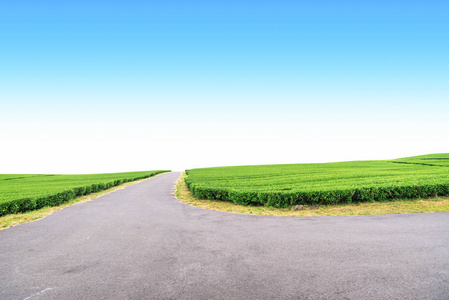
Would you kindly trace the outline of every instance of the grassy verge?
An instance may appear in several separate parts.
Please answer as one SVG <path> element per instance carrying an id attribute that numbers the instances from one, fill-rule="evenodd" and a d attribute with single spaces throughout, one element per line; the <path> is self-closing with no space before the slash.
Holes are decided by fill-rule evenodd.
<path id="1" fill-rule="evenodd" d="M 394 214 L 413 213 L 436 212 L 449 212 L 449 197 L 440 197 L 428 199 L 402 200 L 397 200 L 389 202 L 378 202 L 351 204 L 311 206 L 300 206 L 295 211 L 294 206 L 283 208 L 276 208 L 264 206 L 254 206 L 238 205 L 231 202 L 214 200 L 203 200 L 195 198 L 187 187 L 184 181 L 186 175 L 184 172 L 176 185 L 176 196 L 178 200 L 189 205 L 212 210 L 235 213 L 274 216 L 331 216 L 354 215 L 375 215 Z"/>
<path id="2" fill-rule="evenodd" d="M 125 183 L 109 189 L 76 198 L 62 204 L 58 206 L 46 207 L 42 208 L 38 210 L 30 211 L 25 213 L 13 214 L 5 215 L 0 217 L 0 230 L 1 230 L 17 225 L 41 219 L 67 207 L 76 204 L 85 202 L 90 201 L 103 195 L 122 189 L 126 187 L 143 181 L 149 179 L 149 177 L 145 179 L 139 180 Z M 160 174 L 150 177 L 153 178 L 160 175 Z"/>

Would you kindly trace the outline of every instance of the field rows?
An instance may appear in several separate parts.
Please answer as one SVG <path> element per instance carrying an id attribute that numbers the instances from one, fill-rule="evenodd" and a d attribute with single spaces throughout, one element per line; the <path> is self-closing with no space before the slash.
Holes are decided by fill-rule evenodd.
<path id="1" fill-rule="evenodd" d="M 98 174 L 80 175 L 41 175 L 37 174 L 33 175 L 28 174 L 24 175 L 16 174 L 12 175 L 4 174 L 0 174 L 0 216 L 8 214 L 28 211 L 41 208 L 47 206 L 55 206 L 77 197 L 110 188 L 126 182 L 147 178 L 168 171 L 162 170 L 150 171 Z"/>
<path id="2" fill-rule="evenodd" d="M 203 199 L 231 201 L 240 204 L 267 205 L 281 207 L 297 204 L 331 204 L 388 200 L 402 198 L 422 198 L 449 195 L 449 154 L 439 154 L 384 161 L 361 161 L 332 163 L 251 166 L 209 168 L 188 170 L 185 182 L 195 197 Z"/>

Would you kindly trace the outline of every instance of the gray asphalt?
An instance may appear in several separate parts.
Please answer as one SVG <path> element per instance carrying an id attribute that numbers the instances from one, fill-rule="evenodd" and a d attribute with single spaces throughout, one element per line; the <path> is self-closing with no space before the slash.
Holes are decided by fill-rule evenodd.
<path id="1" fill-rule="evenodd" d="M 41 220 L 0 231 L 0 299 L 449 299 L 449 213 L 374 216 L 320 217 L 301 218 L 240 215 L 199 209 L 179 202 L 173 196 L 175 183 L 180 173 L 167 173 L 106 195 L 92 201 L 72 206 Z"/>

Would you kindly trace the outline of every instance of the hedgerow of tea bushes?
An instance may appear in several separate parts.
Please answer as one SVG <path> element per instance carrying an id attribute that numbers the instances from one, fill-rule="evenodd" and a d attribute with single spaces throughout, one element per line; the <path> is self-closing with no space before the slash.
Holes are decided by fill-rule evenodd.
<path id="1" fill-rule="evenodd" d="M 0 216 L 11 214 L 21 213 L 38 209 L 45 207 L 56 206 L 78 197 L 101 191 L 106 190 L 124 183 L 138 180 L 148 178 L 167 171 L 163 170 L 159 171 L 139 172 L 130 173 L 129 175 L 134 175 L 134 177 L 117 179 L 110 181 L 93 183 L 85 186 L 70 188 L 53 194 L 42 196 L 21 198 L 0 202 Z M 64 176 L 70 178 L 70 176 L 80 176 L 78 175 L 53 175 L 56 176 Z M 120 173 L 112 173 L 111 176 L 114 177 L 120 176 Z M 33 177 L 25 177 L 29 180 L 33 180 Z M 35 178 L 42 180 L 41 176 Z M 45 177 L 44 180 L 41 184 L 45 184 Z M 102 177 L 108 174 L 101 174 Z M 123 176 L 128 176 L 125 172 Z M 87 176 L 91 176 L 96 177 L 93 175 L 84 175 Z M 63 184 L 70 184 L 70 179 L 68 183 Z M 51 177 L 52 180 L 56 178 Z M 4 189 L 9 187 L 7 185 Z M 18 180 L 22 180 L 20 177 Z"/>
<path id="2" fill-rule="evenodd" d="M 276 207 L 287 207 L 293 205 L 312 205 L 386 201 L 397 199 L 404 199 L 425 198 L 449 195 L 449 154 L 430 155 L 389 161 L 362 161 L 337 163 L 252 166 L 210 168 L 188 170 L 185 180 L 187 186 L 195 197 L 202 199 L 229 201 L 237 204 L 250 205 L 264 205 Z"/>

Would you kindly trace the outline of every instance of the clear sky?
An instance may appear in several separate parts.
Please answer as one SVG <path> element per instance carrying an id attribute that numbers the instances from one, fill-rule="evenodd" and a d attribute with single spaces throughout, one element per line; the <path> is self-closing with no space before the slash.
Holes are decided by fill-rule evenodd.
<path id="1" fill-rule="evenodd" d="M 216 1 L 47 1 L 18 1 L 4 1 L 0 7 L 0 173 L 90 173 L 158 169 L 181 170 L 198 167 L 232 165 L 315 162 L 368 159 L 382 159 L 449 151 L 449 1 L 443 1 Z"/>

